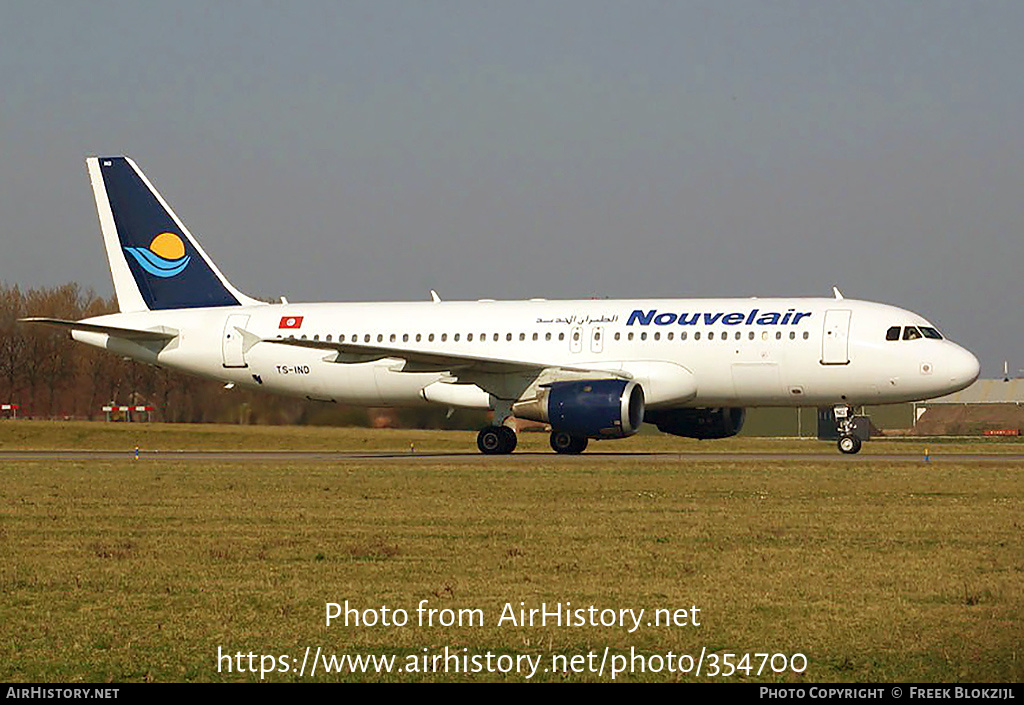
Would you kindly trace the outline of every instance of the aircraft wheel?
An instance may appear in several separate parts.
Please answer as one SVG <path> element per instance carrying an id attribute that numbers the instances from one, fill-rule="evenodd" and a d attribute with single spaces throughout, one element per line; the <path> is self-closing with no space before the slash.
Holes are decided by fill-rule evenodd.
<path id="1" fill-rule="evenodd" d="M 477 444 L 479 449 L 483 454 L 494 455 L 511 453 L 517 445 L 517 438 L 515 432 L 510 428 L 503 426 L 489 426 L 478 432 Z"/>
<path id="2" fill-rule="evenodd" d="M 862 444 L 860 439 L 853 435 L 844 435 L 839 438 L 837 445 L 840 452 L 844 454 L 855 454 L 859 452 Z"/>
<path id="3" fill-rule="evenodd" d="M 513 429 L 506 426 L 499 426 L 500 432 L 503 437 L 504 448 L 503 453 L 509 454 L 513 452 L 517 445 L 517 434 Z"/>
<path id="4" fill-rule="evenodd" d="M 566 432 L 558 431 L 552 431 L 550 438 L 550 445 L 555 452 L 561 454 L 578 454 L 583 452 L 589 443 L 587 437 L 574 436 Z"/>

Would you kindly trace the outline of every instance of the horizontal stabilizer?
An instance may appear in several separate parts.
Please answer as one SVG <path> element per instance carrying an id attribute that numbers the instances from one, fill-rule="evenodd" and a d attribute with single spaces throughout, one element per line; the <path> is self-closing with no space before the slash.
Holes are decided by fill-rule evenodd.
<path id="1" fill-rule="evenodd" d="M 178 336 L 178 331 L 162 326 L 152 329 L 145 330 L 124 328 L 88 323 L 84 322 L 50 318 L 35 317 L 19 319 L 20 322 L 38 324 L 67 329 L 106 334 L 114 337 L 136 341 L 163 341 L 170 340 Z"/>

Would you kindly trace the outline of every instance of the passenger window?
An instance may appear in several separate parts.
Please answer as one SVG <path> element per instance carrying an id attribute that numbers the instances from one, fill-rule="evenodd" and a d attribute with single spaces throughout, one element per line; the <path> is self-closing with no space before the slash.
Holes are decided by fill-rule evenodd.
<path id="1" fill-rule="evenodd" d="M 545 339 L 546 341 L 550 341 L 552 337 L 552 334 L 549 332 L 545 334 Z"/>
<path id="2" fill-rule="evenodd" d="M 467 342 L 472 342 L 473 338 L 473 334 L 472 333 L 468 333 L 470 334 L 467 334 Z"/>
<path id="3" fill-rule="evenodd" d="M 684 342 L 687 338 L 687 332 L 683 330 L 680 334 L 680 340 Z"/>
<path id="4" fill-rule="evenodd" d="M 708 340 L 713 340 L 715 336 L 714 332 L 712 331 L 710 332 L 708 332 L 707 336 Z"/>
<path id="5" fill-rule="evenodd" d="M 617 342 L 618 341 L 621 339 L 621 334 L 620 332 L 616 332 L 614 338 Z"/>
<path id="6" fill-rule="evenodd" d="M 559 333 L 558 340 L 560 341 L 564 341 L 565 337 L 565 334 L 563 333 Z"/>
<path id="7" fill-rule="evenodd" d="M 735 338 L 736 340 L 740 340 L 741 338 L 741 332 L 737 331 L 735 334 Z"/>
<path id="8" fill-rule="evenodd" d="M 667 340 L 671 341 L 674 337 L 674 333 L 673 332 L 669 332 L 667 335 Z"/>
<path id="9" fill-rule="evenodd" d="M 701 334 L 698 330 L 698 332 L 695 332 L 694 339 L 695 341 L 701 339 Z"/>
<path id="10" fill-rule="evenodd" d="M 803 333 L 803 339 L 805 340 L 809 339 L 809 332 L 805 331 Z"/>
<path id="11" fill-rule="evenodd" d="M 459 342 L 460 338 L 460 334 L 456 333 L 453 337 L 454 342 Z"/>
<path id="12" fill-rule="evenodd" d="M 420 334 L 416 334 L 415 338 L 416 342 L 420 342 L 422 338 L 422 335 Z"/>
<path id="13" fill-rule="evenodd" d="M 371 339 L 371 338 L 370 334 L 365 334 L 364 337 L 364 343 L 369 343 Z"/>
<path id="14" fill-rule="evenodd" d="M 901 330 L 899 326 L 893 326 L 887 329 L 886 336 L 886 341 L 895 341 L 900 339 L 900 330 Z"/>
<path id="15" fill-rule="evenodd" d="M 655 332 L 653 337 L 656 341 L 660 340 L 660 332 Z"/>
<path id="16" fill-rule="evenodd" d="M 903 340 L 915 340 L 923 337 L 916 327 L 912 326 L 908 326 L 904 328 Z"/>

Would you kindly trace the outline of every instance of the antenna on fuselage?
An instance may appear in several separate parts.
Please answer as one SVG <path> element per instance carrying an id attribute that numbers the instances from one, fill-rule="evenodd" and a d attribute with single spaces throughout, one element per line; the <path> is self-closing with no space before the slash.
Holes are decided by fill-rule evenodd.
<path id="1" fill-rule="evenodd" d="M 433 302 L 437 303 L 441 302 L 441 298 L 435 290 L 431 289 L 430 292 L 431 297 Z"/>
<path id="2" fill-rule="evenodd" d="M 843 300 L 845 298 L 844 297 L 840 291 L 837 287 L 838 286 L 833 286 L 832 288 L 835 299 L 839 300 Z"/>

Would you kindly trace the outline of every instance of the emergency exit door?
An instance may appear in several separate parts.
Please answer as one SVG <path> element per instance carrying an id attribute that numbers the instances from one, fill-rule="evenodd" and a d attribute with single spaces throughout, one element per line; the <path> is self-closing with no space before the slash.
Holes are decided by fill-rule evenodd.
<path id="1" fill-rule="evenodd" d="M 243 337 L 238 329 L 245 329 L 250 316 L 241 314 L 228 315 L 223 332 L 222 343 L 222 351 L 223 367 L 228 368 L 237 368 L 248 367 L 244 357 Z"/>

